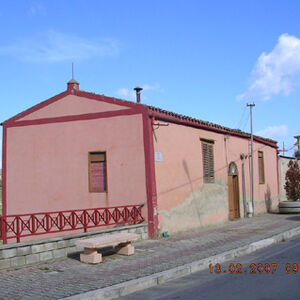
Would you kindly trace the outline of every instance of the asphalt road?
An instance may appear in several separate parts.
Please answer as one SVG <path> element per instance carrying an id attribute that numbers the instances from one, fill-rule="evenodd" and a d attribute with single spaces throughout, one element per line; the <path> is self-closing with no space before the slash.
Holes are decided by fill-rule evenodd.
<path id="1" fill-rule="evenodd" d="M 211 269 L 199 272 L 162 285 L 132 294 L 121 298 L 122 300 L 171 299 L 241 299 L 245 300 L 252 299 L 271 300 L 280 299 L 300 299 L 300 236 L 298 238 L 284 242 L 236 259 L 220 265 L 211 266 Z"/>

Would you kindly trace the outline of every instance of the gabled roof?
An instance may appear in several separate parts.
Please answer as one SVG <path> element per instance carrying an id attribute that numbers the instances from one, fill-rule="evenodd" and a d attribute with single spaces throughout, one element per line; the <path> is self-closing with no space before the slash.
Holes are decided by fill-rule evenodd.
<path id="1" fill-rule="evenodd" d="M 206 121 L 201 120 L 169 111 L 159 108 L 126 100 L 121 99 L 93 93 L 80 90 L 67 90 L 26 110 L 3 122 L 1 125 L 11 122 L 15 121 L 27 115 L 61 99 L 71 94 L 99 101 L 116 104 L 127 107 L 134 108 L 141 108 L 147 111 L 149 115 L 157 119 L 163 120 L 175 123 L 193 127 L 199 128 L 224 134 L 227 134 L 237 136 L 244 138 L 250 139 L 251 135 L 238 129 L 232 129 L 221 125 Z M 271 139 L 266 138 L 258 136 L 254 136 L 254 140 L 270 146 L 278 149 L 277 142 Z"/>

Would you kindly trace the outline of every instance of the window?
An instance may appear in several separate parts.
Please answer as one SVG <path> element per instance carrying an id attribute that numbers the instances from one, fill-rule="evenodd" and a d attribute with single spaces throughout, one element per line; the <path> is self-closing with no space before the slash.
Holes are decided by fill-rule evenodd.
<path id="1" fill-rule="evenodd" d="M 89 155 L 89 191 L 92 192 L 104 192 L 107 190 L 107 186 L 106 165 L 106 153 L 104 152 L 90 152 Z"/>
<path id="2" fill-rule="evenodd" d="M 258 161 L 259 177 L 259 184 L 264 184 L 265 182 L 264 164 L 264 162 L 263 152 L 262 151 L 258 151 Z"/>
<path id="3" fill-rule="evenodd" d="M 207 140 L 201 139 L 202 143 L 202 147 L 203 165 L 203 171 L 204 183 L 214 183 L 214 164 L 213 147 L 214 141 Z"/>

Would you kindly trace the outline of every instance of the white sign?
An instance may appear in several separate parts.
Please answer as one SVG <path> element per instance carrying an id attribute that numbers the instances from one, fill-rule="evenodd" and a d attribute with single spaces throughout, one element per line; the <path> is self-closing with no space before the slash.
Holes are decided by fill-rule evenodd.
<path id="1" fill-rule="evenodd" d="M 155 161 L 158 162 L 162 162 L 163 161 L 162 154 L 161 152 L 155 152 Z"/>

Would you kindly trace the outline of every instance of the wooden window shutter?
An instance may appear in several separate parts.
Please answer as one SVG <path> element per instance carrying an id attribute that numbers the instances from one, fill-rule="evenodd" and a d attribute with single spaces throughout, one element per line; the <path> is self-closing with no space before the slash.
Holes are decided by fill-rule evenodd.
<path id="1" fill-rule="evenodd" d="M 213 147 L 213 143 L 203 142 L 202 140 L 202 146 L 203 166 L 203 171 L 204 183 L 214 183 L 214 162 Z"/>
<path id="2" fill-rule="evenodd" d="M 262 151 L 258 151 L 258 161 L 259 177 L 259 184 L 264 184 L 265 182 L 264 164 L 264 162 L 263 152 Z"/>
<path id="3" fill-rule="evenodd" d="M 106 153 L 104 152 L 90 152 L 89 155 L 89 191 L 92 192 L 105 192 L 107 189 L 107 185 L 106 164 Z"/>

